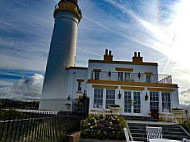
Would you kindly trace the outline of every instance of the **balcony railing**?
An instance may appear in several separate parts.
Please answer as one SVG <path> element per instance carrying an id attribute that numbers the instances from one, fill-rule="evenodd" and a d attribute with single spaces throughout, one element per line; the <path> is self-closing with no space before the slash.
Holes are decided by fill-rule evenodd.
<path id="1" fill-rule="evenodd" d="M 137 73 L 133 73 L 117 72 L 108 72 L 104 71 L 98 72 L 92 71 L 91 75 L 91 79 L 94 80 L 103 80 L 118 81 L 135 82 L 142 82 L 157 83 L 172 84 L 172 77 L 171 75 L 159 74 L 153 74 Z"/>

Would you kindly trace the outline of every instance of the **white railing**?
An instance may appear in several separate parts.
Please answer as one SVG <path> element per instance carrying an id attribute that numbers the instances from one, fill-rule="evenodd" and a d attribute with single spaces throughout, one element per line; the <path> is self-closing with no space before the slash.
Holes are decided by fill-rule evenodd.
<path id="1" fill-rule="evenodd" d="M 103 80 L 118 81 L 135 82 L 142 82 L 159 83 L 172 84 L 172 77 L 171 75 L 157 74 L 150 74 L 148 75 L 144 73 L 124 73 L 120 74 L 119 72 L 105 72 L 107 71 L 96 72 L 92 71 L 91 75 L 91 79 L 94 80 Z"/>

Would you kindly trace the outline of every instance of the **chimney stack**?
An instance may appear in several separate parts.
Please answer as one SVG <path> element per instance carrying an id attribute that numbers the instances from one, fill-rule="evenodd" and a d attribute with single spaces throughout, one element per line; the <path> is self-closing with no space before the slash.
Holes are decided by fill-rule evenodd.
<path id="1" fill-rule="evenodd" d="M 133 59 L 133 63 L 136 64 L 141 64 L 143 61 L 143 57 L 141 57 L 140 52 L 134 52 L 134 57 L 131 59 Z"/>
<path id="2" fill-rule="evenodd" d="M 112 62 L 113 61 L 113 57 L 112 52 L 110 49 L 109 52 L 107 48 L 105 51 L 104 60 L 106 62 Z M 108 53 L 109 53 L 109 54 L 108 55 Z"/>

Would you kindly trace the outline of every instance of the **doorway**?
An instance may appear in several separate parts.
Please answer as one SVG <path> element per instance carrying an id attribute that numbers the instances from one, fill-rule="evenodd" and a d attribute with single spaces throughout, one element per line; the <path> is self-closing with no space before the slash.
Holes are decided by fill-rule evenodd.
<path id="1" fill-rule="evenodd" d="M 134 114 L 141 113 L 141 98 L 140 93 L 141 95 L 140 91 L 124 91 L 124 113 L 129 113 Z"/>
<path id="2" fill-rule="evenodd" d="M 159 118 L 159 92 L 150 92 L 150 109 L 151 117 L 157 119 Z"/>

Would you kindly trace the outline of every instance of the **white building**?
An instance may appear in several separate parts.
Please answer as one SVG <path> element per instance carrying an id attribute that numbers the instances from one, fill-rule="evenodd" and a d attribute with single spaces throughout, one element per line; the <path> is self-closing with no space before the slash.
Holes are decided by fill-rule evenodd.
<path id="1" fill-rule="evenodd" d="M 99 110 L 109 108 L 109 105 L 114 104 L 120 105 L 123 109 L 119 113 L 123 115 L 144 116 L 156 115 L 159 113 L 166 113 L 171 112 L 172 108 L 179 107 L 178 90 L 178 84 L 172 84 L 172 80 L 171 76 L 163 75 L 158 74 L 158 64 L 150 62 L 144 62 L 142 57 L 140 56 L 140 52 L 135 52 L 132 61 L 114 61 L 112 53 L 106 49 L 105 54 L 103 60 L 89 60 L 87 68 L 83 67 L 78 67 L 72 66 L 67 68 L 69 73 L 68 80 L 69 81 L 68 86 L 67 93 L 71 98 L 75 99 L 83 95 L 84 91 L 90 99 L 89 113 L 93 110 Z"/>
<path id="2" fill-rule="evenodd" d="M 76 99 L 86 93 L 90 100 L 89 110 L 90 114 L 94 110 L 106 109 L 112 104 L 120 105 L 122 109 L 119 113 L 123 115 L 144 116 L 149 116 L 158 117 L 158 114 L 163 112 L 167 113 L 179 106 L 178 91 L 178 84 L 172 84 L 172 80 L 171 76 L 159 75 L 158 72 L 158 63 L 144 62 L 142 57 L 140 56 L 140 52 L 135 52 L 132 61 L 114 61 L 112 53 L 106 49 L 103 60 L 89 60 L 88 67 L 76 67 L 75 64 L 76 48 L 77 28 L 82 16 L 78 4 L 78 0 L 61 0 L 54 12 L 55 24 L 50 49 L 46 71 L 42 95 L 40 105 L 40 109 L 47 110 L 65 110 L 65 105 L 68 104 L 70 99 Z"/>

